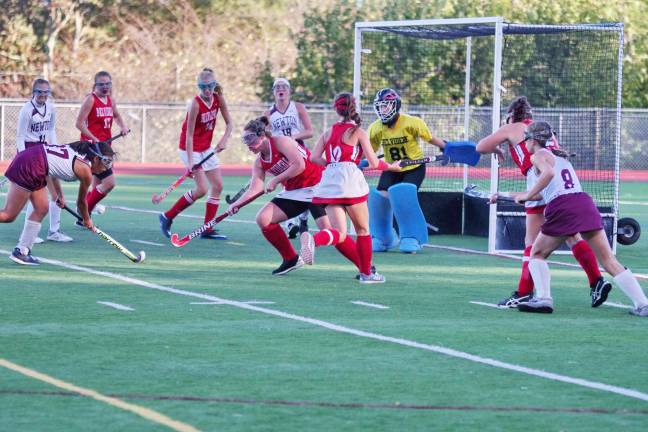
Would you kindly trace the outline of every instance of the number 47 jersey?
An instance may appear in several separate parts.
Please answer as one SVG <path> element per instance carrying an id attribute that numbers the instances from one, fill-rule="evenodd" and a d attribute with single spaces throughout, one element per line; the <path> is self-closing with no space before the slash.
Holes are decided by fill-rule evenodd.
<path id="1" fill-rule="evenodd" d="M 377 120 L 371 124 L 368 130 L 369 137 L 374 151 L 377 151 L 381 145 L 384 149 L 385 159 L 388 163 L 405 159 L 415 160 L 423 158 L 424 154 L 421 146 L 418 140 L 419 138 L 427 142 L 432 139 L 431 133 L 427 125 L 421 118 L 401 113 L 395 123 L 390 127 Z M 413 165 L 401 169 L 404 171 L 414 169 L 421 165 Z"/>
<path id="2" fill-rule="evenodd" d="M 70 147 L 65 145 L 58 146 L 54 145 L 44 145 L 48 166 L 48 175 L 66 181 L 75 181 L 77 178 L 74 172 L 74 161 L 77 159 L 87 164 L 89 163 Z"/>

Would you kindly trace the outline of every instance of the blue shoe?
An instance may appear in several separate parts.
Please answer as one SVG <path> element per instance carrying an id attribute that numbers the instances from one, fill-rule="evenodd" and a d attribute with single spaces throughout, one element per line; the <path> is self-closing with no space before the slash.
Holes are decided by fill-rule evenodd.
<path id="1" fill-rule="evenodd" d="M 209 231 L 203 232 L 200 236 L 201 239 L 224 240 L 226 240 L 229 238 L 225 235 L 221 235 L 217 230 L 211 230 Z"/>
<path id="2" fill-rule="evenodd" d="M 23 254 L 20 249 L 21 248 L 15 247 L 12 253 L 9 257 L 12 261 L 22 265 L 26 265 L 35 266 L 40 264 L 40 261 L 35 257 L 31 255 L 31 250 L 30 252 L 29 248 L 27 254 Z"/>
<path id="3" fill-rule="evenodd" d="M 173 221 L 172 219 L 168 219 L 164 214 L 164 213 L 159 214 L 160 227 L 163 234 L 163 235 L 170 239 L 171 235 L 170 228 L 171 226 Z"/>

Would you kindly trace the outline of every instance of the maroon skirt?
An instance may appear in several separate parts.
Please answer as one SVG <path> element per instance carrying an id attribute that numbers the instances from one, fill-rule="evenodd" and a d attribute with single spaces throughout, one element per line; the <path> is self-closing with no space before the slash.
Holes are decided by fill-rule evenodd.
<path id="1" fill-rule="evenodd" d="M 48 164 L 43 145 L 37 146 L 32 146 L 17 154 L 12 161 L 5 174 L 8 179 L 19 186 L 32 192 L 46 187 L 46 178 L 48 174 Z"/>
<path id="2" fill-rule="evenodd" d="M 601 215 L 592 199 L 587 193 L 579 192 L 580 193 L 567 194 L 559 196 L 547 204 L 544 214 L 545 220 L 541 228 L 542 233 L 549 236 L 556 237 L 570 236 L 575 234 L 603 229 L 603 225 Z"/>

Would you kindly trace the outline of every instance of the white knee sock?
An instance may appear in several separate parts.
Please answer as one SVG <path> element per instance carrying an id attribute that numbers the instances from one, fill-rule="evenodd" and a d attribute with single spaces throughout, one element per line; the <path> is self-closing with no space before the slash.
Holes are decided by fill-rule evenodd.
<path id="1" fill-rule="evenodd" d="M 637 280 L 629 268 L 613 278 L 615 282 L 621 289 L 632 301 L 635 308 L 637 308 L 648 304 L 648 300 Z"/>
<path id="2" fill-rule="evenodd" d="M 18 243 L 17 246 L 21 251 L 21 253 L 26 254 L 32 249 L 34 242 L 35 238 L 37 237 L 41 227 L 41 223 L 29 220 L 25 220 L 25 224 Z"/>
<path id="3" fill-rule="evenodd" d="M 25 225 L 29 217 L 33 211 L 34 209 L 30 199 L 27 201 L 27 205 L 25 208 Z"/>
<path id="4" fill-rule="evenodd" d="M 55 202 L 51 201 L 49 203 L 49 227 L 50 225 L 49 232 L 56 232 L 60 230 L 61 210 Z"/>
<path id="5" fill-rule="evenodd" d="M 531 259 L 529 262 L 529 268 L 535 287 L 535 298 L 544 298 L 551 299 L 550 283 L 551 279 L 548 266 L 545 260 L 539 259 Z"/>

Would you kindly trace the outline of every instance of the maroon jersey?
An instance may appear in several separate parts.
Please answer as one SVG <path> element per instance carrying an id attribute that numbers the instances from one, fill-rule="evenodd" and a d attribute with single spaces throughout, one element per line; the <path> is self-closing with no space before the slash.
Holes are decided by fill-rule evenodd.
<path id="1" fill-rule="evenodd" d="M 361 146 L 359 145 L 352 146 L 345 143 L 342 139 L 345 132 L 349 129 L 355 126 L 355 124 L 338 122 L 332 126 L 331 133 L 325 145 L 325 155 L 327 164 L 343 162 L 351 162 L 358 165 L 362 157 L 363 153 Z"/>
<path id="2" fill-rule="evenodd" d="M 319 183 L 324 168 L 310 161 L 310 154 L 309 150 L 301 146 L 296 146 L 305 163 L 305 167 L 304 171 L 295 177 L 282 181 L 285 190 L 292 190 L 301 189 L 307 187 L 311 187 Z M 269 160 L 265 160 L 259 155 L 261 166 L 264 171 L 274 176 L 277 176 L 284 172 L 290 167 L 290 163 L 286 157 L 276 149 L 273 137 L 269 138 L 270 148 Z"/>
<path id="3" fill-rule="evenodd" d="M 528 151 L 524 140 L 515 145 L 509 144 L 509 150 L 513 160 L 520 170 L 523 175 L 526 176 L 529 170 L 533 165 L 531 161 L 531 155 Z M 552 143 L 547 143 L 546 149 L 560 149 L 559 144 L 554 134 Z M 521 122 L 527 126 L 534 122 L 532 119 L 526 119 Z"/>
<path id="4" fill-rule="evenodd" d="M 93 105 L 86 120 L 86 124 L 89 131 L 97 138 L 102 141 L 108 140 L 111 136 L 111 132 L 113 119 L 113 107 L 111 97 L 106 95 L 106 103 L 103 103 L 99 97 L 96 94 L 92 93 L 93 101 Z M 90 137 L 81 134 L 81 140 L 90 140 Z"/>
<path id="5" fill-rule="evenodd" d="M 209 107 L 202 98 L 198 94 L 195 98 L 198 104 L 199 110 L 195 123 L 193 137 L 193 151 L 200 152 L 208 150 L 210 148 L 214 131 L 217 116 L 219 109 L 219 102 L 217 96 L 214 94 L 211 105 Z M 180 150 L 186 150 L 186 140 L 188 113 L 183 121 L 179 145 Z"/>

